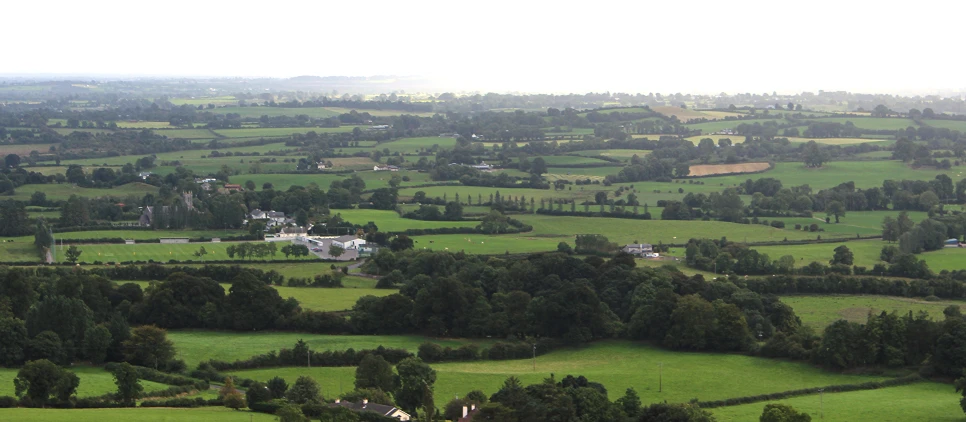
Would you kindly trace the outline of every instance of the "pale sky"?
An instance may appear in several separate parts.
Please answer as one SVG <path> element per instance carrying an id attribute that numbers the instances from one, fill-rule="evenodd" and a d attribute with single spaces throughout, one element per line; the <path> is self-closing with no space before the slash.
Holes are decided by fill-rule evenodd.
<path id="1" fill-rule="evenodd" d="M 854 92 L 930 92 L 965 89 L 963 44 L 966 1 L 901 2 L 897 1 L 755 1 L 727 2 L 718 0 L 537 2 L 533 1 L 210 1 L 206 0 L 150 2 L 93 0 L 79 1 L 12 0 L 1 5 L 3 42 L 0 75 L 51 74 L 139 76 L 231 76 L 254 77 L 406 75 L 427 77 L 450 89 L 543 92 L 576 92 L 599 91 L 693 93 L 846 90 Z"/>

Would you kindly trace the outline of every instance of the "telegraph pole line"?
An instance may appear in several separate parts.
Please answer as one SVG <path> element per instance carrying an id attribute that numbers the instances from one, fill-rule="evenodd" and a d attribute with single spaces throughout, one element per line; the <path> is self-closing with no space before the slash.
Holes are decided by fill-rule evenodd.
<path id="1" fill-rule="evenodd" d="M 663 391 L 663 363 L 659 361 L 659 393 Z"/>

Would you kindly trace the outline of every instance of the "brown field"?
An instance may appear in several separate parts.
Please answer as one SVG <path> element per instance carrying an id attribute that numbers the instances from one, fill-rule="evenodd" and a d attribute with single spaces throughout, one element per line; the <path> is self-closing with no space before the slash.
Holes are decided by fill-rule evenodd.
<path id="1" fill-rule="evenodd" d="M 325 161 L 332 161 L 334 168 L 345 168 L 349 167 L 354 168 L 359 168 L 366 167 L 371 169 L 372 166 L 376 164 L 372 159 L 365 157 L 353 157 L 349 158 L 337 158 L 325 159 Z"/>
<path id="2" fill-rule="evenodd" d="M 5 144 L 0 146 L 0 152 L 2 155 L 15 154 L 23 156 L 28 156 L 30 152 L 35 150 L 42 154 L 48 153 L 51 145 L 59 146 L 59 144 Z"/>
<path id="3" fill-rule="evenodd" d="M 769 168 L 769 163 L 743 163 L 741 164 L 704 165 L 698 165 L 690 166 L 690 176 L 705 176 L 721 174 L 744 173 L 762 171 Z"/>

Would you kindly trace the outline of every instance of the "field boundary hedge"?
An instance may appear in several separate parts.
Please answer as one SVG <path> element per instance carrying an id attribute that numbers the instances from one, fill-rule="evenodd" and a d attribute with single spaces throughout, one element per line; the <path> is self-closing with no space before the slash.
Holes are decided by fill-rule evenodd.
<path id="1" fill-rule="evenodd" d="M 765 401 L 780 400 L 795 397 L 816 394 L 822 392 L 836 393 L 878 389 L 883 388 L 906 385 L 924 381 L 926 380 L 917 374 L 881 381 L 874 381 L 858 384 L 849 384 L 833 385 L 821 387 L 816 387 L 750 396 L 731 398 L 723 400 L 700 402 L 695 403 L 702 408 L 713 408 L 756 403 Z"/>

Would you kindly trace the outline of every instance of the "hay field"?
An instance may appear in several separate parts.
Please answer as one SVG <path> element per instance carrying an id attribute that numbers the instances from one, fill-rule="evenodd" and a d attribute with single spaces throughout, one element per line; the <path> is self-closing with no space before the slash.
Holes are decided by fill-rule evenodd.
<path id="1" fill-rule="evenodd" d="M 710 165 L 696 165 L 690 166 L 690 176 L 703 176 L 723 174 L 744 173 L 749 173 L 767 170 L 770 166 L 769 163 L 762 163 L 757 163 L 726 164 Z"/>

